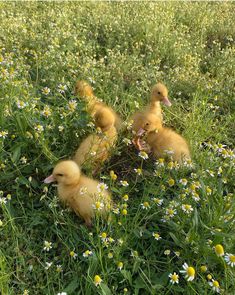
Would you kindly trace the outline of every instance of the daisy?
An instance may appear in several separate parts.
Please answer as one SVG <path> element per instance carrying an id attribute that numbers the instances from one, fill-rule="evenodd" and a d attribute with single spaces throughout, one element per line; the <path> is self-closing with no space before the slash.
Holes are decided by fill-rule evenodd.
<path id="1" fill-rule="evenodd" d="M 75 111 L 77 106 L 77 102 L 74 100 L 70 100 L 68 103 L 68 107 L 69 111 L 74 112 Z"/>
<path id="2" fill-rule="evenodd" d="M 59 93 L 63 93 L 67 90 L 67 86 L 65 85 L 59 84 L 58 87 L 58 91 Z"/>
<path id="3" fill-rule="evenodd" d="M 221 244 L 217 244 L 214 248 L 215 250 L 215 254 L 216 252 L 217 256 L 222 257 L 220 256 L 224 256 L 224 249 L 222 245 Z"/>
<path id="4" fill-rule="evenodd" d="M 142 169 L 140 168 L 138 168 L 136 169 L 133 170 L 138 174 L 136 175 L 142 175 Z"/>
<path id="5" fill-rule="evenodd" d="M 117 178 L 117 176 L 113 170 L 112 171 L 111 169 L 110 174 L 111 179 L 115 181 Z"/>
<path id="6" fill-rule="evenodd" d="M 60 273 L 63 272 L 62 266 L 60 265 L 56 265 L 56 272 Z"/>
<path id="7" fill-rule="evenodd" d="M 107 233 L 103 232 L 102 232 L 100 236 L 98 237 L 100 237 L 102 241 L 106 241 L 107 239 Z"/>
<path id="8" fill-rule="evenodd" d="M 170 216 L 168 217 L 173 217 L 177 212 L 175 209 L 171 208 L 167 208 L 166 211 L 166 215 Z"/>
<path id="9" fill-rule="evenodd" d="M 0 139 L 1 137 L 5 139 L 8 134 L 8 131 L 0 131 Z"/>
<path id="10" fill-rule="evenodd" d="M 131 145 L 132 141 L 130 139 L 126 138 L 125 137 L 122 141 L 128 146 Z"/>
<path id="11" fill-rule="evenodd" d="M 214 177 L 215 176 L 213 171 L 212 170 L 208 170 L 207 168 L 206 172 L 212 177 Z"/>
<path id="12" fill-rule="evenodd" d="M 97 189 L 99 193 L 100 192 L 104 191 L 108 189 L 108 186 L 104 183 L 100 183 L 97 185 Z"/>
<path id="13" fill-rule="evenodd" d="M 153 236 L 155 240 L 159 240 L 162 239 L 160 235 L 157 233 L 152 233 L 152 237 Z"/>
<path id="14" fill-rule="evenodd" d="M 42 115 L 48 118 L 51 114 L 51 111 L 49 107 L 47 106 L 46 105 L 41 113 Z"/>
<path id="15" fill-rule="evenodd" d="M 187 281 L 191 281 L 194 280 L 195 276 L 195 270 L 192 266 L 188 266 L 188 265 L 189 264 L 185 263 L 183 265 L 183 270 L 179 271 L 184 274 L 185 274 L 185 279 L 186 277 Z"/>
<path id="16" fill-rule="evenodd" d="M 161 206 L 162 205 L 164 200 L 162 199 L 156 198 L 151 199 L 154 200 L 152 201 L 158 205 L 156 206 Z"/>
<path id="17" fill-rule="evenodd" d="M 104 203 L 97 201 L 98 202 L 94 202 L 96 203 L 92 205 L 93 209 L 100 211 L 101 210 L 104 208 Z"/>
<path id="18" fill-rule="evenodd" d="M 170 281 L 172 284 L 176 284 L 174 283 L 178 284 L 179 282 L 179 275 L 174 272 L 173 275 L 171 272 L 169 275 Z"/>
<path id="19" fill-rule="evenodd" d="M 179 182 L 180 183 L 184 186 L 186 186 L 188 182 L 187 179 L 183 178 L 184 179 L 180 179 Z"/>
<path id="20" fill-rule="evenodd" d="M 212 189 L 208 186 L 206 186 L 206 191 L 207 195 L 211 195 L 212 191 Z"/>
<path id="21" fill-rule="evenodd" d="M 108 258 L 111 259 L 113 258 L 113 253 L 111 252 L 108 253 Z"/>
<path id="22" fill-rule="evenodd" d="M 95 275 L 94 279 L 94 283 L 96 287 L 100 285 L 102 281 L 101 277 L 99 275 Z"/>
<path id="23" fill-rule="evenodd" d="M 129 200 L 129 196 L 126 194 L 125 194 L 122 199 L 126 202 Z"/>
<path id="24" fill-rule="evenodd" d="M 114 214 L 119 215 L 120 213 L 120 209 L 118 208 L 114 208 L 112 211 Z"/>
<path id="25" fill-rule="evenodd" d="M 83 257 L 87 258 L 87 257 L 92 255 L 94 253 L 92 252 L 93 251 L 87 250 L 83 253 Z"/>
<path id="26" fill-rule="evenodd" d="M 73 251 L 70 251 L 70 256 L 74 259 L 76 259 L 77 255 L 78 254 Z"/>
<path id="27" fill-rule="evenodd" d="M 190 214 L 193 210 L 192 206 L 188 204 L 182 204 L 182 209 L 185 213 Z"/>
<path id="28" fill-rule="evenodd" d="M 44 246 L 43 250 L 45 251 L 49 251 L 52 247 L 52 243 L 47 241 L 44 241 Z"/>
<path id="29" fill-rule="evenodd" d="M 128 214 L 126 213 L 128 213 L 126 209 L 123 209 L 121 212 L 123 216 L 124 214 L 124 216 Z"/>
<path id="30" fill-rule="evenodd" d="M 40 133 L 44 131 L 44 127 L 41 125 L 39 124 L 35 126 L 34 129 Z"/>
<path id="31" fill-rule="evenodd" d="M 128 182 L 124 180 L 123 182 L 121 179 L 120 184 L 125 187 L 129 186 L 129 183 Z"/>
<path id="32" fill-rule="evenodd" d="M 17 103 L 16 103 L 18 108 L 21 109 L 25 108 L 27 105 L 25 102 L 18 100 Z"/>
<path id="33" fill-rule="evenodd" d="M 168 180 L 168 183 L 170 187 L 173 186 L 174 186 L 175 182 L 175 180 L 171 178 L 171 179 Z"/>
<path id="34" fill-rule="evenodd" d="M 207 283 L 212 287 L 212 290 L 218 293 L 220 293 L 220 286 L 218 281 L 212 279 L 212 281 Z"/>
<path id="35" fill-rule="evenodd" d="M 142 209 L 146 209 L 150 208 L 149 202 L 145 202 L 141 204 L 141 207 Z"/>
<path id="36" fill-rule="evenodd" d="M 138 155 L 140 155 L 138 156 L 145 160 L 146 159 L 148 159 L 148 154 L 144 151 L 140 151 Z"/>
<path id="37" fill-rule="evenodd" d="M 41 90 L 44 95 L 48 95 L 50 93 L 50 89 L 51 88 L 45 87 Z"/>
<path id="38" fill-rule="evenodd" d="M 207 270 L 207 266 L 206 265 L 202 265 L 200 268 L 201 272 L 205 273 Z"/>
<path id="39" fill-rule="evenodd" d="M 164 167 L 165 158 L 164 160 L 164 158 L 160 158 L 156 161 L 156 165 L 158 165 L 160 167 Z"/>
<path id="40" fill-rule="evenodd" d="M 118 269 L 121 270 L 122 270 L 123 266 L 123 262 L 118 262 L 117 265 Z"/>
<path id="41" fill-rule="evenodd" d="M 59 125 L 58 128 L 59 132 L 62 132 L 64 130 L 64 126 Z"/>
<path id="42" fill-rule="evenodd" d="M 48 270 L 50 268 L 53 263 L 51 262 L 46 262 L 46 264 L 45 269 Z"/>
<path id="43" fill-rule="evenodd" d="M 226 263 L 232 267 L 234 267 L 235 265 L 235 255 L 231 254 L 229 254 L 227 253 L 225 257 L 225 261 L 228 262 Z"/>

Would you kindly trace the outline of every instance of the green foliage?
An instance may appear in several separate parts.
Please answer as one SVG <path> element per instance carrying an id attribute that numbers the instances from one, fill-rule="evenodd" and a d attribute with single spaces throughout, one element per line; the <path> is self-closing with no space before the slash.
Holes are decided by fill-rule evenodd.
<path id="1" fill-rule="evenodd" d="M 234 4 L 230 2 L 60 2 L 38 2 L 0 2 L 0 9 L 0 171 L 0 290 L 3 295 L 19 294 L 52 295 L 65 292 L 70 295 L 85 294 L 210 294 L 214 292 L 207 279 L 208 273 L 219 282 L 222 294 L 234 294 L 234 268 L 226 263 L 223 257 L 218 257 L 213 249 L 216 244 L 223 244 L 226 253 L 235 253 L 234 224 L 234 101 L 235 39 Z M 109 162 L 105 163 L 101 173 L 95 177 L 108 184 L 116 205 L 114 212 L 110 212 L 109 220 L 103 220 L 97 216 L 92 229 L 87 229 L 80 219 L 58 202 L 55 187 L 43 185 L 42 180 L 51 173 L 52 166 L 60 159 L 71 157 L 82 139 L 94 130 L 88 124 L 91 119 L 85 111 L 84 103 L 72 93 L 76 79 L 85 79 L 91 83 L 97 96 L 118 111 L 125 120 L 138 108 L 147 104 L 151 86 L 157 81 L 163 81 L 169 89 L 169 96 L 173 104 L 171 108 L 164 108 L 164 119 L 166 124 L 185 136 L 191 145 L 193 164 L 179 169 L 172 162 L 156 163 L 151 159 L 143 160 L 131 146 L 126 146 L 124 138 L 131 139 L 131 132 L 127 130 L 120 133 L 118 143 Z M 189 283 L 180 272 L 185 262 L 196 269 L 196 278 Z M 180 275 L 178 285 L 170 283 L 169 274 L 175 272 Z M 95 287 L 94 276 L 99 275 L 102 280 L 101 284 Z M 110 169 L 117 173 L 117 180 L 110 179 Z M 46 240 L 51 244 L 51 249 L 44 250 Z M 125 187 L 120 184 L 121 180 L 129 182 L 129 186 Z M 83 256 L 86 250 L 91 250 L 93 255 Z M 200 268 L 203 264 L 208 267 L 204 274 Z M 143 171 L 140 176 L 133 170 L 139 168 Z M 87 168 L 86 173 L 91 177 L 91 172 Z M 127 193 L 130 199 L 123 197 Z"/>

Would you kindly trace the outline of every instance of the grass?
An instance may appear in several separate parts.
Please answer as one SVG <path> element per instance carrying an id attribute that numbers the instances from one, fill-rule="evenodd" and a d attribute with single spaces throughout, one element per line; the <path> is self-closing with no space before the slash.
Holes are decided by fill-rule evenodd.
<path id="1" fill-rule="evenodd" d="M 63 292 L 70 294 L 212 294 L 216 291 L 208 284 L 213 281 L 207 275 L 219 282 L 221 294 L 234 294 L 234 268 L 215 253 L 214 246 L 221 243 L 227 253 L 235 253 L 234 222 L 234 72 L 235 68 L 234 47 L 235 30 L 234 15 L 234 4 L 230 2 L 160 2 L 153 3 L 108 2 L 0 2 L 0 127 L 0 183 L 0 290 L 3 295 L 22 294 L 48 295 Z M 172 163 L 157 166 L 152 159 L 143 160 L 134 149 L 123 142 L 124 138 L 132 139 L 129 130 L 123 131 L 110 161 L 106 163 L 97 178 L 108 185 L 119 211 L 110 213 L 109 223 L 97 217 L 91 230 L 86 229 L 81 220 L 58 202 L 55 187 L 43 185 L 42 181 L 51 171 L 58 159 L 70 157 L 84 137 L 93 130 L 86 124 L 91 120 L 85 111 L 83 102 L 72 94 L 76 79 L 86 79 L 93 85 L 96 95 L 118 111 L 125 120 L 139 107 L 147 104 L 151 86 L 157 81 L 163 81 L 169 89 L 169 96 L 173 104 L 171 108 L 164 108 L 165 123 L 185 136 L 190 142 L 194 166 L 181 169 L 172 168 Z M 189 283 L 180 272 L 185 262 L 196 270 L 196 278 Z M 179 276 L 179 284 L 172 284 L 168 276 L 175 271 Z M 94 283 L 95 274 L 103 280 L 97 288 Z M 52 242 L 50 251 L 44 251 L 45 241 Z M 185 204 L 190 205 L 193 211 L 187 214 L 183 209 Z M 110 178 L 110 170 L 114 170 L 117 176 L 116 182 Z M 86 249 L 94 253 L 88 257 L 82 257 Z M 139 177 L 133 170 L 140 167 L 143 173 Z M 120 186 L 120 180 L 128 180 L 129 186 Z M 155 240 L 152 233 L 158 233 L 162 239 Z M 184 187 L 180 180 L 186 178 L 187 183 Z M 200 268 L 204 265 L 208 268 L 204 273 Z M 102 240 L 102 233 L 106 233 L 107 238 Z M 129 196 L 128 200 L 122 199 L 125 194 Z M 88 168 L 85 174 L 92 175 Z M 123 265 L 120 271 L 120 261 Z"/>

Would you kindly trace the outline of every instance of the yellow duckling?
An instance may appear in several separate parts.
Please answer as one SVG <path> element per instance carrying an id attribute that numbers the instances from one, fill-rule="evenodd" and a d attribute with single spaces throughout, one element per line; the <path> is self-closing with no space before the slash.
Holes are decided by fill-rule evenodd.
<path id="1" fill-rule="evenodd" d="M 83 140 L 76 152 L 74 157 L 74 161 L 80 166 L 87 165 L 93 167 L 93 172 L 97 172 L 97 171 L 105 160 L 107 160 L 110 155 L 110 151 L 114 146 L 116 142 L 117 138 L 117 132 L 114 126 L 115 118 L 112 112 L 107 108 L 101 108 L 96 112 L 94 117 L 96 126 L 100 129 L 100 133 L 96 134 L 92 134 Z"/>
<path id="2" fill-rule="evenodd" d="M 57 181 L 58 185 L 57 189 L 59 197 L 62 202 L 69 207 L 73 209 L 73 211 L 83 219 L 84 219 L 87 226 L 91 226 L 95 208 L 102 212 L 106 212 L 110 209 L 111 205 L 111 195 L 104 185 L 93 179 L 87 177 L 82 174 L 80 168 L 74 161 L 70 160 L 66 160 L 58 163 L 55 167 L 52 174 L 44 180 L 44 183 L 49 183 Z"/>
<path id="3" fill-rule="evenodd" d="M 113 109 L 109 107 L 104 103 L 98 100 L 98 99 L 94 94 L 92 87 L 85 81 L 84 80 L 80 80 L 76 82 L 75 87 L 75 95 L 78 95 L 87 102 L 87 110 L 89 114 L 93 117 L 95 116 L 96 112 L 102 109 L 106 109 L 113 113 L 113 114 L 115 118 L 115 129 L 120 130 L 122 126 L 122 121 L 120 117 Z"/>
<path id="4" fill-rule="evenodd" d="M 156 115 L 156 116 L 160 118 L 161 122 L 163 120 L 162 111 L 160 103 L 162 103 L 168 106 L 171 106 L 171 103 L 169 99 L 168 98 L 168 91 L 167 87 L 163 84 L 162 83 L 158 83 L 154 85 L 151 91 L 150 103 L 143 111 L 139 111 L 134 114 L 131 119 L 134 123 L 139 120 L 139 116 L 141 115 L 141 117 L 143 113 L 147 114 L 151 113 Z"/>
<path id="5" fill-rule="evenodd" d="M 140 137 L 145 134 L 146 136 L 146 142 L 150 147 L 153 154 L 156 158 L 161 158 L 166 157 L 167 153 L 171 155 L 173 160 L 181 164 L 186 160 L 190 160 L 191 156 L 190 155 L 189 147 L 185 139 L 180 135 L 171 129 L 169 128 L 163 127 L 160 118 L 150 113 L 146 115 L 146 114 L 139 118 L 138 127 L 136 123 L 135 127 L 138 129 L 136 137 L 138 137 L 135 142 L 138 149 L 144 149 L 141 140 L 140 142 Z"/>

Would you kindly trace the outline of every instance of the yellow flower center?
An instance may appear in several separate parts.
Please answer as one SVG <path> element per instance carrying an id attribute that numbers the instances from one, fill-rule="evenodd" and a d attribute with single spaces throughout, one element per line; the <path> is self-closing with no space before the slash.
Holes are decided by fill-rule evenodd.
<path id="1" fill-rule="evenodd" d="M 194 191 L 196 190 L 196 186 L 193 184 L 191 184 L 190 188 L 193 192 Z"/>
<path id="2" fill-rule="evenodd" d="M 211 280 L 212 278 L 211 274 L 208 274 L 207 277 L 208 280 Z"/>
<path id="3" fill-rule="evenodd" d="M 101 203 L 99 201 L 95 203 L 95 205 L 96 209 L 100 209 L 101 205 Z"/>
<path id="4" fill-rule="evenodd" d="M 185 210 L 188 211 L 191 209 L 191 205 L 186 204 L 185 206 Z"/>
<path id="5" fill-rule="evenodd" d="M 173 186 L 175 183 L 174 179 L 169 179 L 168 184 L 171 186 Z"/>
<path id="6" fill-rule="evenodd" d="M 123 215 L 127 215 L 127 210 L 125 209 L 123 209 L 122 212 Z"/>
<path id="7" fill-rule="evenodd" d="M 229 260 L 233 263 L 235 263 L 235 255 L 231 255 L 229 258 Z"/>
<path id="8" fill-rule="evenodd" d="M 95 284 L 100 284 L 102 280 L 101 279 L 99 275 L 95 275 L 94 280 Z"/>
<path id="9" fill-rule="evenodd" d="M 143 203 L 144 207 L 147 207 L 145 208 L 149 207 L 149 203 L 148 202 L 145 202 Z"/>
<path id="10" fill-rule="evenodd" d="M 127 194 L 123 196 L 123 200 L 126 201 L 128 201 L 129 198 Z"/>
<path id="11" fill-rule="evenodd" d="M 190 277 L 194 277 L 195 275 L 195 271 L 193 267 L 188 267 L 187 271 L 187 275 Z"/>
<path id="12" fill-rule="evenodd" d="M 219 287 L 219 282 L 217 281 L 213 281 L 213 286 L 217 288 Z"/>
<path id="13" fill-rule="evenodd" d="M 168 209 L 168 214 L 170 215 L 174 215 L 174 210 L 172 209 Z"/>
<path id="14" fill-rule="evenodd" d="M 206 272 L 207 271 L 207 267 L 204 265 L 202 265 L 200 269 L 201 269 L 202 272 Z"/>
<path id="15" fill-rule="evenodd" d="M 176 282 L 178 279 L 178 275 L 177 274 L 173 274 L 171 277 L 172 281 Z"/>
<path id="16" fill-rule="evenodd" d="M 218 244 L 215 246 L 215 251 L 218 256 L 223 256 L 224 254 L 224 249 L 222 245 Z"/>
<path id="17" fill-rule="evenodd" d="M 106 238 L 107 236 L 107 235 L 104 231 L 101 235 L 102 238 Z"/>

